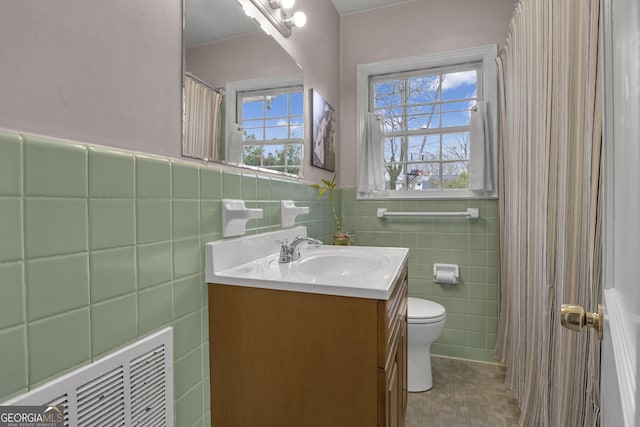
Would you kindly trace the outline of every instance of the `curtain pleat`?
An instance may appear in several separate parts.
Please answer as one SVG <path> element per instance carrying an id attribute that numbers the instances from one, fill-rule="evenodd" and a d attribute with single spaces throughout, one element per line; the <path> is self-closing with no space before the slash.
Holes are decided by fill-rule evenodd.
<path id="1" fill-rule="evenodd" d="M 600 191 L 601 110 L 599 64 L 599 0 L 521 0 L 517 5 L 510 25 L 506 44 L 498 59 L 502 118 L 499 184 L 501 228 L 500 299 L 501 303 L 496 358 L 507 364 L 507 381 L 521 404 L 521 426 L 576 426 L 597 425 L 599 416 L 599 342 L 592 332 L 575 333 L 561 328 L 559 318 L 561 303 L 579 304 L 591 311 L 596 309 L 601 293 L 601 202 Z"/>
<path id="2" fill-rule="evenodd" d="M 183 144 L 183 156 L 204 159 L 220 159 L 220 138 L 223 134 L 222 108 L 222 102 L 224 98 L 221 94 L 188 75 L 185 78 L 185 114 L 186 132 Z"/>

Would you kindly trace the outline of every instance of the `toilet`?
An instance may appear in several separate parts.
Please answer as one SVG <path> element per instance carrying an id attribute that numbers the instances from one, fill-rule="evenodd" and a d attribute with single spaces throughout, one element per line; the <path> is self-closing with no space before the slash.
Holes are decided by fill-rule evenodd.
<path id="1" fill-rule="evenodd" d="M 430 349 L 431 343 L 438 338 L 442 331 L 446 317 L 445 308 L 441 305 L 435 302 L 418 298 L 408 297 L 408 304 L 408 392 L 422 392 L 431 389 L 433 385 L 431 368 Z"/>

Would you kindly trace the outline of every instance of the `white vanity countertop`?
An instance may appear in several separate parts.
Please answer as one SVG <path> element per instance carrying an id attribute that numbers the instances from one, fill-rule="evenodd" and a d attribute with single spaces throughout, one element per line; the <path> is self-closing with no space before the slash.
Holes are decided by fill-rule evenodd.
<path id="1" fill-rule="evenodd" d="M 280 244 L 276 241 L 286 239 L 291 242 L 295 236 L 306 235 L 306 227 L 296 228 L 236 239 L 212 242 L 206 244 L 206 281 L 210 283 L 343 296 L 387 300 L 392 293 L 394 284 L 401 274 L 408 257 L 408 248 L 349 246 L 322 246 L 317 248 L 306 244 L 301 245 L 301 258 L 293 263 L 278 263 Z M 258 256 L 266 252 L 267 256 Z"/>

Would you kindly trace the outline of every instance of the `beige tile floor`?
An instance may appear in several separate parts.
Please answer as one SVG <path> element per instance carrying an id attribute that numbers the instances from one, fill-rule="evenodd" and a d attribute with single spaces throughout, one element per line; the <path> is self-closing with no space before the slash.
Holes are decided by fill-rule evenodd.
<path id="1" fill-rule="evenodd" d="M 432 369 L 434 386 L 431 390 L 421 393 L 409 393 L 405 427 L 487 427 L 518 426 L 520 411 L 515 398 L 505 383 L 505 370 L 503 366 L 432 356 Z"/>

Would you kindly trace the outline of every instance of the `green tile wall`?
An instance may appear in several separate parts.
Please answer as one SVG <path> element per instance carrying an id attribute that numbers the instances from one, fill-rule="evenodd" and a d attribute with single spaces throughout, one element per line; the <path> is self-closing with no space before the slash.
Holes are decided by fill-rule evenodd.
<path id="1" fill-rule="evenodd" d="M 296 217 L 298 224 L 307 226 L 309 234 L 329 243 L 335 226 L 330 207 L 308 183 L 209 165 L 202 165 L 0 131 L 0 295 L 0 361 L 10 374 L 0 382 L 0 402 L 109 353 L 169 324 L 174 327 L 175 405 L 176 426 L 209 425 L 208 309 L 204 270 L 204 243 L 221 239 L 220 202 L 221 198 L 243 198 L 248 206 L 264 208 L 264 218 L 247 223 L 248 235 L 280 229 L 280 200 L 291 199 L 299 206 L 310 206 L 310 214 Z M 335 192 L 336 208 L 346 230 L 356 232 L 356 242 L 361 245 L 400 246 L 410 247 L 410 294 L 443 303 L 448 313 L 444 331 L 431 349 L 437 354 L 491 362 L 497 329 L 498 297 L 498 201 L 404 201 L 384 202 L 356 201 L 354 189 L 342 189 Z M 474 222 L 458 219 L 397 219 L 382 221 L 375 217 L 378 206 L 401 210 L 463 210 L 468 206 L 479 207 L 481 218 Z M 462 284 L 451 286 L 434 284 L 431 279 L 433 262 L 460 263 Z"/>
<path id="2" fill-rule="evenodd" d="M 299 224 L 307 226 L 310 235 L 329 241 L 333 225 L 326 200 L 317 200 L 315 191 L 306 183 L 209 165 L 203 165 L 9 132 L 0 132 L 0 309 L 0 362 L 6 371 L 0 382 L 0 402 L 19 394 L 168 325 L 174 326 L 175 417 L 177 426 L 209 425 L 209 373 L 207 289 L 204 280 L 204 246 L 206 242 L 221 239 L 220 199 L 225 198 L 243 198 L 248 206 L 264 208 L 264 218 L 247 223 L 248 235 L 280 229 L 280 202 L 282 198 L 294 200 L 298 206 L 310 206 L 311 213 L 297 218 Z"/>
<path id="3" fill-rule="evenodd" d="M 357 245 L 384 246 L 398 246 L 410 248 L 409 268 L 409 295 L 435 301 L 445 306 L 447 317 L 443 332 L 432 346 L 432 354 L 489 362 L 495 362 L 493 358 L 497 332 L 498 304 L 498 273 L 499 225 L 498 200 L 426 201 L 357 201 L 355 189 L 342 189 L 342 217 L 345 231 L 355 231 Z M 376 211 L 380 206 L 392 211 L 464 211 L 469 207 L 479 207 L 480 218 L 474 221 L 458 218 L 395 217 L 381 220 L 376 217 Z M 461 282 L 456 285 L 435 284 L 432 279 L 434 263 L 451 263 L 460 265 Z"/>

